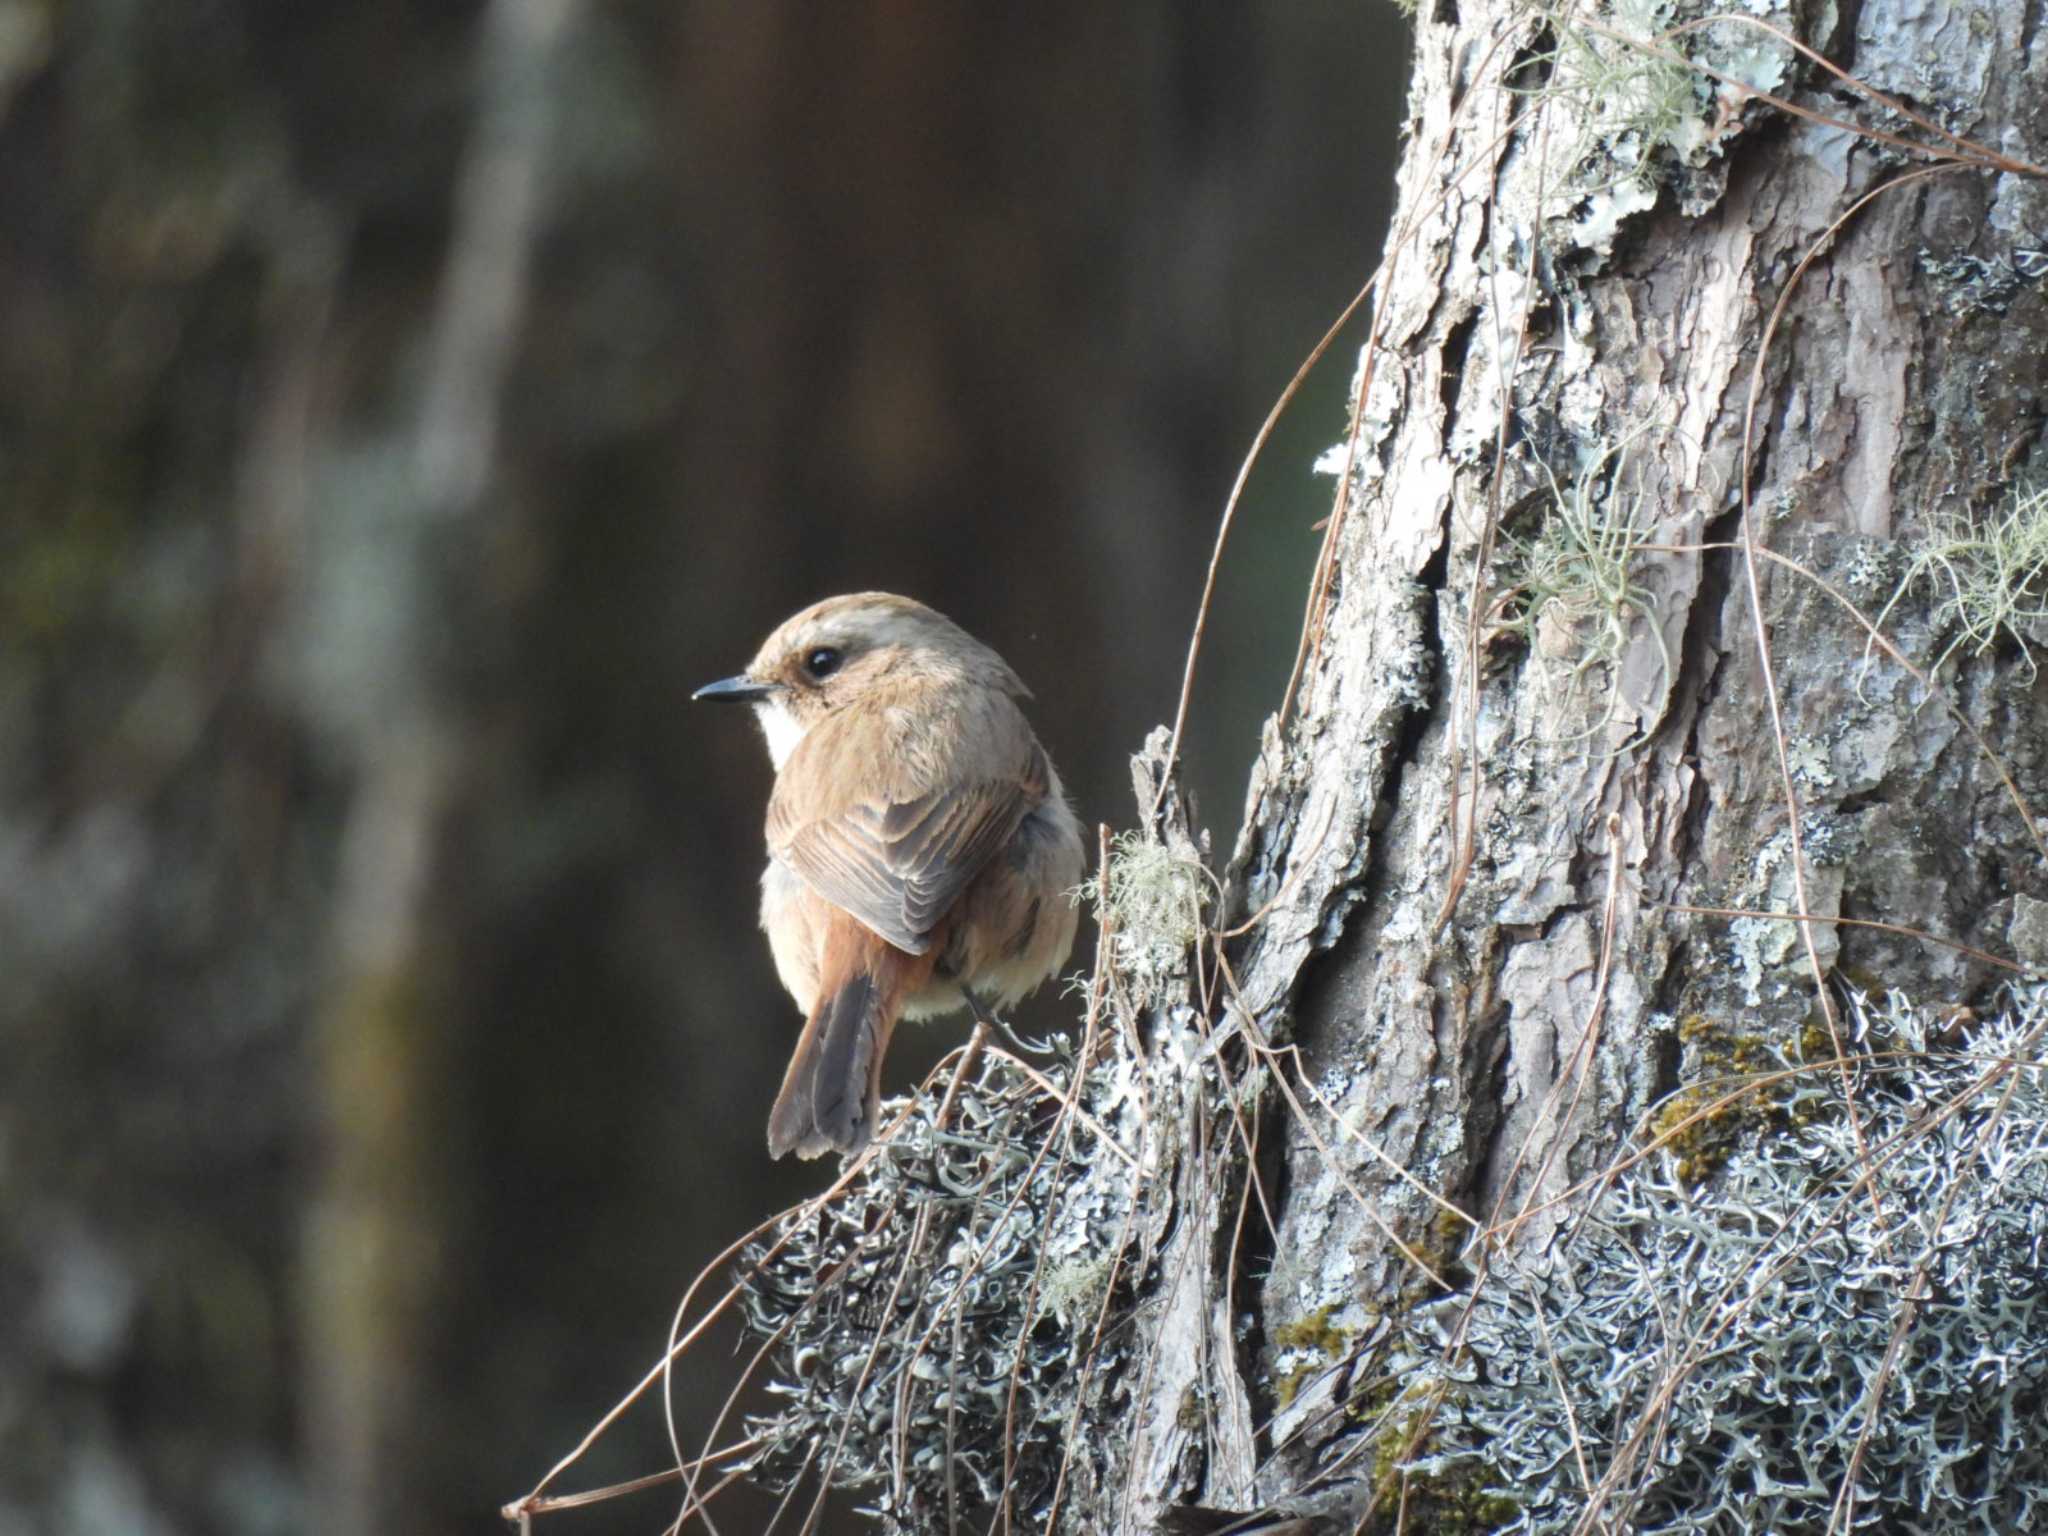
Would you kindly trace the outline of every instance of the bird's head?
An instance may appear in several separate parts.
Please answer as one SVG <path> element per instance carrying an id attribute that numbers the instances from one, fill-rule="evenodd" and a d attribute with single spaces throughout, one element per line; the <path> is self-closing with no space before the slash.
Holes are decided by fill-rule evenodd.
<path id="1" fill-rule="evenodd" d="M 778 770 L 807 732 L 827 716 L 861 702 L 931 688 L 983 685 L 1019 698 L 1030 694 L 1003 659 L 946 617 L 916 601 L 889 593 L 869 592 L 826 599 L 797 613 L 771 633 L 743 674 L 698 689 L 693 699 L 753 704 Z"/>

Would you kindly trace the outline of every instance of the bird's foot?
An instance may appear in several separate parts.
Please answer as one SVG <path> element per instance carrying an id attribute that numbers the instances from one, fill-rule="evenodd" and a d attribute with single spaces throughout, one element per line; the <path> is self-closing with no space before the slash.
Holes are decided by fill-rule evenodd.
<path id="1" fill-rule="evenodd" d="M 1000 1019 L 969 989 L 963 987 L 962 991 L 973 1017 L 984 1028 L 999 1036 L 1022 1054 L 1044 1056 L 1053 1054 L 1057 1048 L 1054 1037 L 1033 1041 L 1018 1034 L 1007 1023 Z"/>

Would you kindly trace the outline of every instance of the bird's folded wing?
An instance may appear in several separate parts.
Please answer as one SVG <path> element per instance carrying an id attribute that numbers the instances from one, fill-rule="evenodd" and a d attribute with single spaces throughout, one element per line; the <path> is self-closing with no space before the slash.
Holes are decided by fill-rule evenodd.
<path id="1" fill-rule="evenodd" d="M 793 756 L 771 803 L 767 828 L 770 852 L 828 901 L 847 912 L 897 948 L 923 955 L 933 943 L 933 931 L 983 867 L 1006 845 L 1025 816 L 1045 797 L 1049 770 L 1042 750 L 1024 733 L 1026 753 L 1017 770 L 996 779 L 981 778 L 898 798 L 889 793 L 832 803 L 834 797 L 783 792 L 801 786 L 806 765 Z M 799 821 L 796 813 L 822 804 L 828 814 Z"/>

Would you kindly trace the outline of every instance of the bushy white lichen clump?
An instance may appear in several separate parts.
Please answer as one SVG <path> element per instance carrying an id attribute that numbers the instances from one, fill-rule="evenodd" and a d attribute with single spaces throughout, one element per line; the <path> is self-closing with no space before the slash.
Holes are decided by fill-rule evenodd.
<path id="1" fill-rule="evenodd" d="M 1437 1307 L 1446 1338 L 1467 1305 L 1472 1311 L 1429 1453 L 1411 1473 L 1478 1472 L 1521 1511 L 1508 1530 L 1548 1533 L 1577 1530 L 1597 1502 L 1600 1528 L 1649 1533 L 1880 1530 L 1939 1535 L 2037 1530 L 2048 1512 L 2048 1124 L 2048 988 L 2036 987 L 1956 1042 L 1955 1014 L 1938 1023 L 1897 999 L 1857 1010 L 1867 1057 L 1854 1076 L 1866 1163 L 1829 1071 L 1804 1076 L 1756 1147 L 1732 1158 L 1710 1190 L 1689 1189 L 1660 1155 L 1622 1172 L 1579 1227 L 1538 1267 L 1493 1270 L 1474 1298 L 1456 1298 Z"/>
<path id="2" fill-rule="evenodd" d="M 1147 1368 L 1133 1362 L 1130 1319 L 1135 1297 L 1159 1278 L 1149 1270 L 1151 1237 L 1164 1228 L 1179 1182 L 1160 1168 L 1192 1104 L 1233 1086 L 1191 1029 L 1186 1009 L 1156 1015 L 1150 1050 L 1140 1056 L 1119 1027 L 1080 1052 L 1064 1040 L 1030 1068 L 992 1046 L 973 1073 L 883 1104 L 884 1134 L 843 1189 L 786 1214 L 738 1263 L 744 1321 L 769 1352 L 766 1386 L 776 1409 L 749 1419 L 751 1480 L 778 1491 L 825 1483 L 863 1491 L 884 1532 L 1047 1528 L 1059 1489 L 1102 1477 L 1129 1416 L 1130 1393 Z"/>
<path id="3" fill-rule="evenodd" d="M 1044 1524 L 1064 1459 L 1095 1454 L 1096 1442 L 1072 1433 L 1089 1341 L 1111 1288 L 1116 1239 L 1127 1220 L 1133 1181 L 1125 1164 L 1098 1143 L 1094 1113 L 1074 1124 L 1071 1142 L 1051 1129 L 1058 1103 L 993 1054 L 977 1077 L 958 1086 L 943 1131 L 933 1125 L 942 1094 L 927 1092 L 885 1104 L 885 1120 L 907 1107 L 908 1119 L 877 1148 L 861 1176 L 827 1202 L 788 1213 L 771 1240 L 752 1245 L 740 1261 L 744 1316 L 753 1335 L 775 1346 L 768 1390 L 779 1406 L 748 1421 L 758 1447 L 746 1470 L 756 1483 L 778 1490 L 821 1480 L 866 1491 L 882 1529 L 893 1532 L 944 1530 L 951 1518 L 983 1530 L 1002 1506 L 1028 1530 Z M 1130 1118 L 1109 1108 L 1108 1067 L 1093 1072 L 1082 1096 L 1121 1123 Z M 1048 1062 L 1042 1078 L 1064 1089 L 1071 1061 Z M 1110 1369 L 1119 1353 L 1109 1346 L 1095 1352 L 1096 1369 Z"/>
<path id="4" fill-rule="evenodd" d="M 1503 562 L 1512 585 L 1500 622 L 1504 632 L 1519 635 L 1534 660 L 1536 710 L 1546 719 L 1577 714 L 1592 719 L 1563 734 L 1567 742 L 1598 736 L 1626 715 L 1640 714 L 1671 685 L 1672 660 L 1655 597 L 1643 580 L 1644 552 L 1657 536 L 1640 442 L 1656 430 L 1654 423 L 1594 445 L 1581 465 L 1562 480 L 1548 464 L 1542 466 L 1549 487 L 1542 527 L 1531 537 L 1509 532 L 1502 541 Z M 1647 635 L 1655 654 L 1654 681 L 1642 679 L 1648 698 L 1632 700 L 1622 698 L 1623 664 L 1638 631 Z"/>
<path id="5" fill-rule="evenodd" d="M 1933 664 L 1937 671 L 1960 649 L 1981 656 L 2003 641 L 2018 645 L 2030 672 L 2038 665 L 2034 652 L 2048 646 L 2048 485 L 2013 487 L 1996 511 L 1979 519 L 1956 511 L 1941 514 L 1914 547 L 1909 568 L 1876 622 L 1881 626 L 1907 592 L 1918 586 L 1932 593 L 1932 628 L 1950 637 Z"/>
<path id="6" fill-rule="evenodd" d="M 1106 934 L 1110 935 L 1119 968 L 1139 980 L 1179 973 L 1187 963 L 1189 953 L 1203 932 L 1203 911 L 1215 892 L 1213 878 L 1197 858 L 1133 831 L 1114 836 L 1107 876 L 1094 876 L 1077 888 L 1073 899 L 1096 905 Z"/>

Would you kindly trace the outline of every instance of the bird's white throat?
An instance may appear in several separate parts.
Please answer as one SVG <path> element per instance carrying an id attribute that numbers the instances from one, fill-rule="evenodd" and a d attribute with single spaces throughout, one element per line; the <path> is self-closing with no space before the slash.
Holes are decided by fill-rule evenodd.
<path id="1" fill-rule="evenodd" d="M 778 774 L 805 734 L 805 727 L 800 724 L 779 698 L 771 697 L 754 704 L 755 713 L 765 736 L 773 765 Z"/>

